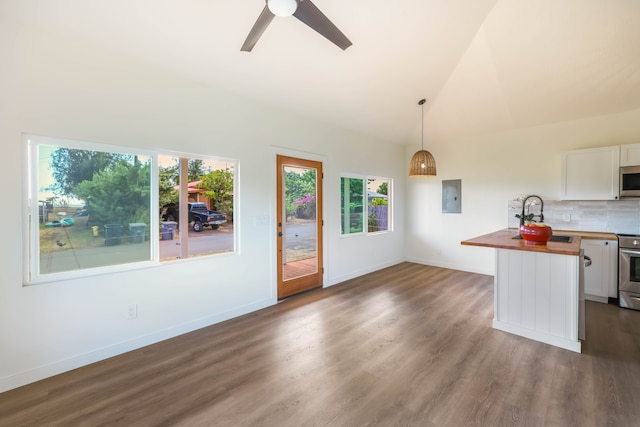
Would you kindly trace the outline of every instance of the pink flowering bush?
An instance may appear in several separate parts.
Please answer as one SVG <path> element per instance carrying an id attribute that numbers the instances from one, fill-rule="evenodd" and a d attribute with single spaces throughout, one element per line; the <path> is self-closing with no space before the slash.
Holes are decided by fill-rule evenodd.
<path id="1" fill-rule="evenodd" d="M 316 217 L 316 195 L 307 194 L 303 197 L 299 198 L 294 201 L 294 204 L 296 208 L 296 217 L 301 218 L 307 219 L 311 219 Z"/>

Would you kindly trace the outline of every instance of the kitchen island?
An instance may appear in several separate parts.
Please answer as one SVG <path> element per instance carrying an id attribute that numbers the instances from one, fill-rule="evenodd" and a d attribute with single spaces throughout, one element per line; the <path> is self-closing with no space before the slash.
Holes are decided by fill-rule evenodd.
<path id="1" fill-rule="evenodd" d="M 551 241 L 541 245 L 534 245 L 520 239 L 514 239 L 518 234 L 517 229 L 505 229 L 463 241 L 462 245 L 496 248 L 496 263 L 494 281 L 494 311 L 493 328 L 577 352 L 581 351 L 580 339 L 584 339 L 584 303 L 581 287 L 581 270 L 582 266 L 580 249 L 581 237 L 571 233 L 572 241 L 568 243 Z M 565 233 L 554 233 L 554 235 L 562 235 Z"/>

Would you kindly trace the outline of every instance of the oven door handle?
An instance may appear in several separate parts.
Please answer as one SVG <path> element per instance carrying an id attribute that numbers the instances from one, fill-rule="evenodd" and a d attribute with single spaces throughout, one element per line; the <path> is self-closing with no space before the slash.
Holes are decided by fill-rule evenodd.
<path id="1" fill-rule="evenodd" d="M 636 250 L 624 249 L 619 249 L 620 253 L 620 254 L 633 255 L 640 256 L 640 251 Z"/>

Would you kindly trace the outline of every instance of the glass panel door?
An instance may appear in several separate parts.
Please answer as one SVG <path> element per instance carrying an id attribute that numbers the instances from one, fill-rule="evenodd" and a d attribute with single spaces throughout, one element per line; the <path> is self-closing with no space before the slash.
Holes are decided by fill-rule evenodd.
<path id="1" fill-rule="evenodd" d="M 322 285 L 322 217 L 322 193 L 321 189 L 322 163 L 282 156 L 278 156 L 278 296 L 281 298 Z"/>

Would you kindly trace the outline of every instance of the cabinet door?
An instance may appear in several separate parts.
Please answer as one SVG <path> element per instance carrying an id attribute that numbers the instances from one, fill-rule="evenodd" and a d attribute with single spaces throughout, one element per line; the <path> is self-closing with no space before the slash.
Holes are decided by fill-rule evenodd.
<path id="1" fill-rule="evenodd" d="M 598 148 L 568 151 L 562 154 L 562 171 L 561 196 L 563 200 L 616 200 L 619 196 L 619 177 L 620 155 L 620 146 Z"/>
<path id="2" fill-rule="evenodd" d="M 599 297 L 598 301 L 605 302 L 610 295 L 613 285 L 617 288 L 616 284 L 617 278 L 617 264 L 616 260 L 617 248 L 617 241 L 585 239 L 583 237 L 581 245 L 585 255 L 591 258 L 591 266 L 585 268 L 585 294 L 592 296 Z"/>
<path id="3" fill-rule="evenodd" d="M 617 239 L 612 241 L 609 241 L 607 246 L 609 251 L 608 256 L 610 268 L 608 280 L 608 296 L 612 298 L 618 298 L 618 262 L 619 252 L 618 243 Z"/>
<path id="4" fill-rule="evenodd" d="M 629 144 L 621 146 L 620 157 L 620 166 L 635 166 L 640 165 L 640 144 Z"/>

